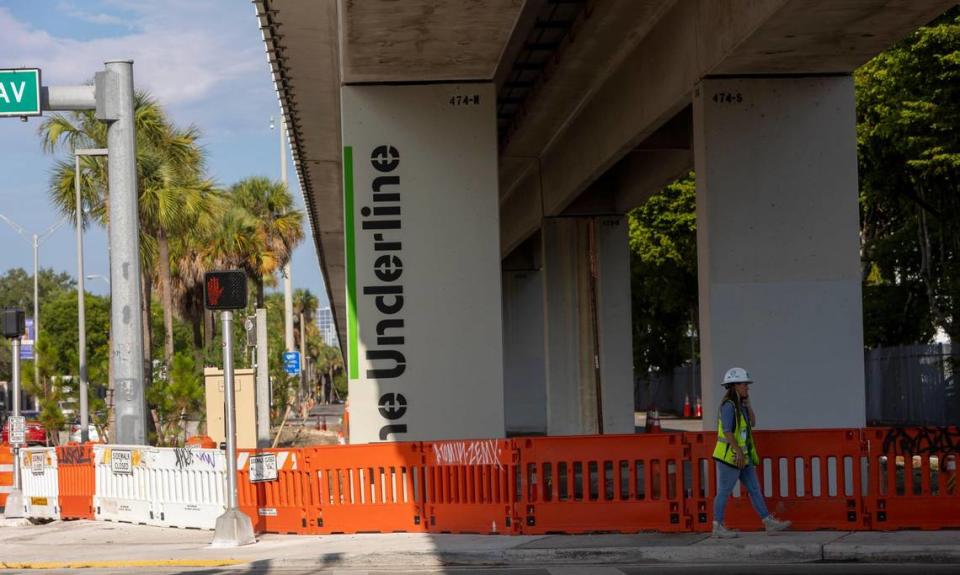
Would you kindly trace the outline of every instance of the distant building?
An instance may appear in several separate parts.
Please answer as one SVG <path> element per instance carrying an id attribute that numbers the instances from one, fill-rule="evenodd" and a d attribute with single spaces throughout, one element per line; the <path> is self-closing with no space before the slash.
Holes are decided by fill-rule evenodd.
<path id="1" fill-rule="evenodd" d="M 335 324 L 333 318 L 331 308 L 327 307 L 319 310 L 317 318 L 318 326 L 322 337 L 325 344 L 332 347 L 338 347 L 338 341 Z"/>

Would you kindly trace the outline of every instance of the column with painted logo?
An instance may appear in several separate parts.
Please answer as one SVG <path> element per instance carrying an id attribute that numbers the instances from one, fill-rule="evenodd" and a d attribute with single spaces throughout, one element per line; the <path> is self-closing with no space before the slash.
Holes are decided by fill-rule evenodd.
<path id="1" fill-rule="evenodd" d="M 504 436 L 501 304 L 496 138 L 494 86 L 487 84 L 343 86 L 342 95 L 347 321 L 347 353 L 352 443 Z"/>

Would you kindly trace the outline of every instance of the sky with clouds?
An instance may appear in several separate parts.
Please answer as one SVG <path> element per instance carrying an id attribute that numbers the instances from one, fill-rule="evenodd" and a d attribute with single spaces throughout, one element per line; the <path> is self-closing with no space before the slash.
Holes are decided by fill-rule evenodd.
<path id="1" fill-rule="evenodd" d="M 241 0 L 0 0 L 0 68 L 41 67 L 44 85 L 88 84 L 108 59 L 134 59 L 134 84 L 155 96 L 178 125 L 194 124 L 204 133 L 201 142 L 207 152 L 209 175 L 224 187 L 253 174 L 279 179 L 279 134 L 270 128 L 270 119 L 280 113 L 252 3 Z M 30 232 L 42 233 L 61 220 L 48 198 L 50 172 L 57 157 L 43 152 L 37 132 L 41 120 L 32 117 L 26 124 L 15 118 L 0 118 L 0 212 Z M 40 265 L 76 275 L 75 234 L 72 224 L 62 226 L 40 243 Z M 309 288 L 325 305 L 326 295 L 312 238 L 307 237 L 296 250 L 292 262 L 294 288 Z M 31 242 L 0 221 L 0 273 L 15 267 L 33 270 Z M 84 239 L 86 273 L 108 275 L 107 242 L 104 230 L 90 229 Z M 290 190 L 302 210 L 304 204 L 290 157 Z M 106 281 L 92 280 L 86 286 L 91 293 L 108 293 Z"/>

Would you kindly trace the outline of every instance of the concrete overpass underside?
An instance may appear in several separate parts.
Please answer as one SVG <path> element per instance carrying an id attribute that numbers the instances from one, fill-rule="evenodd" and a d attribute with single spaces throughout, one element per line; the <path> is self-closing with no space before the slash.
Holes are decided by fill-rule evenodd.
<path id="1" fill-rule="evenodd" d="M 622 216 L 670 180 L 697 166 L 702 341 L 705 412 L 715 407 L 717 372 L 730 362 L 751 363 L 760 378 L 798 382 L 776 365 L 796 367 L 805 352 L 853 354 L 862 343 L 856 259 L 856 169 L 851 71 L 954 4 L 948 0 L 460 0 L 254 0 L 288 132 L 341 342 L 348 341 L 341 92 L 344 86 L 428 84 L 481 82 L 495 85 L 500 254 L 502 259 L 507 431 L 522 432 L 569 433 L 628 431 L 625 417 L 609 415 L 632 397 L 629 267 Z M 817 329 L 795 315 L 777 312 L 783 299 L 812 298 L 799 313 L 843 309 L 847 321 L 827 326 L 839 334 L 823 349 L 805 345 L 815 334 L 790 335 L 790 330 Z M 855 424 L 858 417 L 830 413 L 824 418 L 790 418 L 780 427 Z M 853 360 L 824 362 L 853 381 L 846 401 L 863 404 Z M 742 336 L 722 327 L 736 317 L 760 339 Z M 737 215 L 753 211 L 758 219 L 780 222 L 780 233 Z M 799 356 L 779 357 L 771 338 L 785 346 L 800 345 Z M 510 403 L 532 407 L 535 414 L 510 416 Z M 785 167 L 784 155 L 808 160 L 803 167 Z M 746 232 L 734 235 L 725 224 L 736 221 Z M 781 223 L 779 210 L 789 204 L 792 216 Z M 761 241 L 777 254 L 753 249 Z M 776 266 L 785 256 L 792 263 L 787 270 Z M 744 293 L 761 309 L 750 312 Z M 802 240 L 783 243 L 785 232 Z"/>

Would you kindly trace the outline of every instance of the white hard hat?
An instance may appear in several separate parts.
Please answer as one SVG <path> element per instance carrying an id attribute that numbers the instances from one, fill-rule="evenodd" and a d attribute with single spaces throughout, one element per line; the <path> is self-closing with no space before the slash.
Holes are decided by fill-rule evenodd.
<path id="1" fill-rule="evenodd" d="M 739 383 L 754 383 L 750 375 L 745 369 L 738 367 L 733 367 L 726 372 L 723 379 L 723 386 Z"/>

